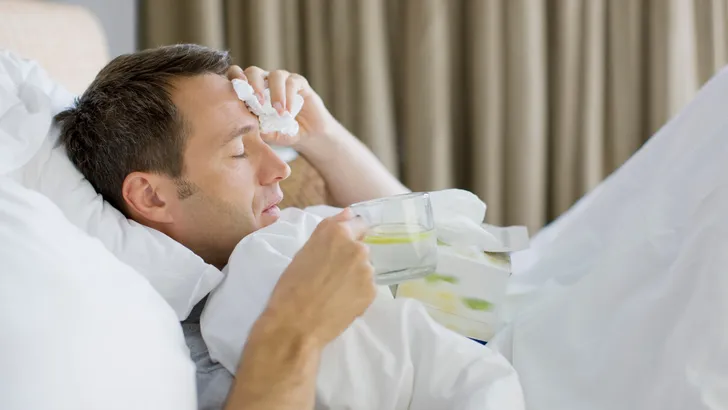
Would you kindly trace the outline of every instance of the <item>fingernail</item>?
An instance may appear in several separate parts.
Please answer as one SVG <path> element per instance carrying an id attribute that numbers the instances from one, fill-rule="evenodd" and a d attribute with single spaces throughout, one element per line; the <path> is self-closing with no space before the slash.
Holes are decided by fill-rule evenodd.
<path id="1" fill-rule="evenodd" d="M 279 102 L 275 102 L 273 105 L 273 107 L 279 114 L 283 114 L 283 108 L 281 103 Z"/>

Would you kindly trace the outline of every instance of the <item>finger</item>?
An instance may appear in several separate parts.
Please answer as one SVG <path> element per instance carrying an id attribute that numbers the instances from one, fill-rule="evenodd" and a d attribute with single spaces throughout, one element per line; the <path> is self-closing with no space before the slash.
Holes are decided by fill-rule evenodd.
<path id="1" fill-rule="evenodd" d="M 231 65 L 233 66 L 230 66 L 226 73 L 229 80 L 237 79 L 241 79 L 247 81 L 247 78 L 244 73 L 241 67 L 236 65 Z"/>
<path id="2" fill-rule="evenodd" d="M 303 77 L 297 74 L 291 74 L 286 81 L 286 100 L 285 111 L 291 112 L 295 96 L 308 85 L 307 80 Z"/>
<path id="3" fill-rule="evenodd" d="M 357 216 L 343 223 L 348 224 L 353 239 L 360 240 L 364 237 L 369 229 L 368 225 L 364 219 L 358 216 Z"/>
<path id="4" fill-rule="evenodd" d="M 271 72 L 268 78 L 268 86 L 270 90 L 271 102 L 273 106 L 279 114 L 283 114 L 286 106 L 286 82 L 290 75 L 287 71 L 281 70 L 278 70 Z"/>
<path id="5" fill-rule="evenodd" d="M 268 75 L 267 71 L 255 66 L 252 66 L 245 69 L 244 74 L 247 78 L 249 83 L 253 88 L 255 93 L 259 101 L 262 105 L 264 103 L 263 92 L 265 89 L 265 80 Z"/>

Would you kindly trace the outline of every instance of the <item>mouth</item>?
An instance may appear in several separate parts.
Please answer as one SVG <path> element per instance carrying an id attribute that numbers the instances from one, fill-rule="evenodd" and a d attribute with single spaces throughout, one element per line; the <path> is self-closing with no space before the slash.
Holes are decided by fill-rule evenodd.
<path id="1" fill-rule="evenodd" d="M 269 202 L 267 206 L 263 209 L 262 213 L 264 214 L 277 215 L 280 211 L 278 204 L 284 199 L 280 196 L 275 196 L 277 197 L 272 198 L 271 202 Z"/>

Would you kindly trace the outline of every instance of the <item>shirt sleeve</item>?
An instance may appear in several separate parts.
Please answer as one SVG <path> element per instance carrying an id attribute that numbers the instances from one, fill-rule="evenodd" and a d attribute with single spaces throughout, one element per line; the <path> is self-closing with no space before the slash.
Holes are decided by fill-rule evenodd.
<path id="1" fill-rule="evenodd" d="M 220 363 L 213 361 L 210 357 L 207 347 L 202 338 L 199 324 L 194 323 L 184 323 L 182 325 L 186 343 L 190 351 L 190 356 L 196 367 L 196 380 L 198 403 L 198 409 L 203 410 L 218 410 L 223 408 L 234 379 L 231 373 L 226 370 Z"/>

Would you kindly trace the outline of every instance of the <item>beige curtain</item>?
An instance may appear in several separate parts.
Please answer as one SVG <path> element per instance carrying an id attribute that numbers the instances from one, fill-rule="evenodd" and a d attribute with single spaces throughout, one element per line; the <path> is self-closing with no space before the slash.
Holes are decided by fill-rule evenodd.
<path id="1" fill-rule="evenodd" d="M 458 187 L 473 190 L 489 204 L 487 221 L 498 224 L 527 224 L 533 231 L 568 209 L 570 205 L 625 161 L 640 145 L 686 103 L 712 74 L 728 62 L 728 0 L 148 0 L 140 2 L 142 48 L 177 42 L 193 42 L 231 50 L 238 64 L 287 69 L 305 74 L 333 113 L 373 150 L 414 191 Z"/>

